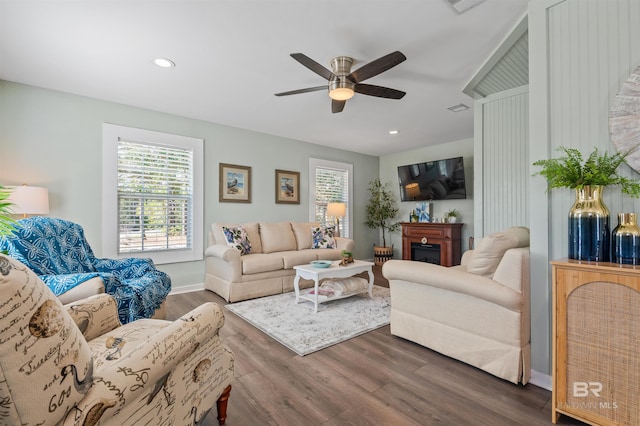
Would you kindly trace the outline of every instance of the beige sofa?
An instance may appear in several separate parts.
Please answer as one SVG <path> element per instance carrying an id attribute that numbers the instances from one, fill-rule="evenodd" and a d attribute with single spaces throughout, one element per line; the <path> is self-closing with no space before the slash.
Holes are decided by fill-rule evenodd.
<path id="1" fill-rule="evenodd" d="M 511 382 L 526 384 L 530 377 L 530 300 L 529 277 L 529 233 L 527 228 L 515 227 L 505 231 L 487 236 L 478 243 L 476 249 L 468 251 L 463 255 L 461 265 L 449 268 L 421 262 L 392 260 L 385 263 L 382 270 L 384 276 L 389 280 L 391 297 L 391 334 L 407 339 L 474 366 Z"/>
<path id="2" fill-rule="evenodd" d="M 235 228 L 241 225 L 216 223 L 212 224 L 209 234 L 209 246 L 205 251 L 206 263 L 205 288 L 218 294 L 229 302 L 233 302 L 292 291 L 295 274 L 294 266 L 310 263 L 313 260 L 340 260 L 342 250 L 352 251 L 354 247 L 354 240 L 336 237 L 336 248 L 312 248 L 312 227 L 319 227 L 319 222 L 253 222 L 241 224 L 247 234 L 251 247 L 250 253 L 242 255 L 238 249 L 229 246 L 222 227 Z M 301 288 L 311 285 L 310 281 L 301 280 Z"/>

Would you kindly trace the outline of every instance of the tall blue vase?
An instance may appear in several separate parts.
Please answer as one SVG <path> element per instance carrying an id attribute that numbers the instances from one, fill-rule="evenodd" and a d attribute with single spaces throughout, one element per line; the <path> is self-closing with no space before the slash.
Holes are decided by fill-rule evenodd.
<path id="1" fill-rule="evenodd" d="M 569 238 L 568 257 L 572 259 L 589 261 L 606 262 L 610 261 L 610 234 L 609 211 L 602 199 L 603 186 L 595 185 L 576 189 L 576 199 L 569 213 Z"/>
<path id="2" fill-rule="evenodd" d="M 636 265 L 640 264 L 640 230 L 638 227 L 635 213 L 618 213 L 618 226 L 612 231 L 612 262 L 620 264 L 627 264 Z"/>

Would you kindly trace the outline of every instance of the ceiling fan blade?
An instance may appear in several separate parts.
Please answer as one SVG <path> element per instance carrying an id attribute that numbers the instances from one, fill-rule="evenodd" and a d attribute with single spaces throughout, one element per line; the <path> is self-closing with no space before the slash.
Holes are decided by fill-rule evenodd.
<path id="1" fill-rule="evenodd" d="M 396 51 L 375 60 L 363 66 L 349 74 L 347 78 L 356 83 L 360 82 L 375 76 L 397 65 L 406 60 L 406 56 L 398 51 Z"/>
<path id="2" fill-rule="evenodd" d="M 301 53 L 291 53 L 290 56 L 309 69 L 327 80 L 329 80 L 335 76 L 330 70 L 326 68 L 307 56 Z"/>
<path id="3" fill-rule="evenodd" d="M 332 113 L 337 113 L 342 112 L 345 106 L 346 102 L 347 101 L 343 101 L 333 100 L 332 98 L 331 108 L 332 106 Z"/>
<path id="4" fill-rule="evenodd" d="M 319 86 L 301 89 L 278 93 L 275 94 L 275 96 L 283 96 L 292 95 L 311 92 L 322 90 L 327 90 L 327 85 L 322 85 L 324 86 Z"/>
<path id="5" fill-rule="evenodd" d="M 375 85 L 361 84 L 355 84 L 354 91 L 365 95 L 393 99 L 399 99 L 403 98 L 406 93 L 402 91 L 390 88 Z"/>

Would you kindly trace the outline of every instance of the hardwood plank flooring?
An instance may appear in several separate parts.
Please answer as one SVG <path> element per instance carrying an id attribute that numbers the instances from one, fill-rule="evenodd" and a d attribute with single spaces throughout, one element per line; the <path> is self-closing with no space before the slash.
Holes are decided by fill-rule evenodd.
<path id="1" fill-rule="evenodd" d="M 303 357 L 297 355 L 229 311 L 225 310 L 225 325 L 221 331 L 222 338 L 235 354 L 235 379 L 229 400 L 227 426 L 280 425 L 328 426 L 363 425 L 551 425 L 551 392 L 531 384 L 518 386 L 409 341 L 391 335 L 389 326 L 384 327 Z M 226 306 L 224 300 L 212 292 L 205 290 L 168 296 L 167 319 L 173 320 L 208 300 Z M 213 426 L 217 424 L 215 406 L 204 420 L 202 425 Z M 380 267 L 374 267 L 376 285 L 389 286 L 380 272 Z M 559 425 L 585 425 L 562 415 Z"/>

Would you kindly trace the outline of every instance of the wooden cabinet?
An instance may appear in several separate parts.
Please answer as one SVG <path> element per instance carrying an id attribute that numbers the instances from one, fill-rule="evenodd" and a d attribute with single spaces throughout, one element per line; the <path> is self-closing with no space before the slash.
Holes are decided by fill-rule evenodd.
<path id="1" fill-rule="evenodd" d="M 450 266 L 459 265 L 462 253 L 461 236 L 462 223 L 410 223 L 406 222 L 401 224 L 402 228 L 403 260 L 417 260 L 412 258 L 412 242 L 414 245 L 414 253 L 416 246 L 428 246 L 439 245 L 439 263 L 443 266 Z"/>
<path id="2" fill-rule="evenodd" d="M 573 260 L 552 261 L 553 301 L 552 379 L 552 422 L 556 423 L 562 413 L 593 425 L 640 425 L 640 267 L 607 263 L 585 262 Z"/>

